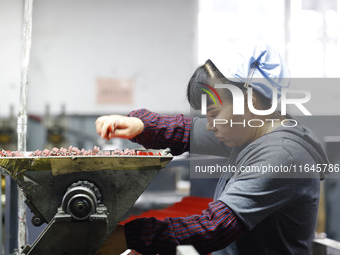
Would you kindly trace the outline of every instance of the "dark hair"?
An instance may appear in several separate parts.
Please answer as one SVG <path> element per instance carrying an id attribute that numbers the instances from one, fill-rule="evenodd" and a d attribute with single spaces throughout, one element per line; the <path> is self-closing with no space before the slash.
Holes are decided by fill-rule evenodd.
<path id="1" fill-rule="evenodd" d="M 208 59 L 203 66 L 198 67 L 190 79 L 187 88 L 187 98 L 189 102 L 193 109 L 198 110 L 201 108 L 201 95 L 205 93 L 201 88 L 205 88 L 204 83 L 212 87 L 216 84 L 229 84 L 237 86 L 244 93 L 248 90 L 244 87 L 244 83 L 240 83 L 232 81 L 226 78 L 216 67 L 210 59 Z M 271 106 L 271 99 L 267 98 L 259 92 L 255 90 L 253 90 L 256 96 L 260 101 L 262 105 L 265 109 L 269 109 Z M 224 95 L 232 104 L 232 93 L 228 90 L 223 90 L 220 94 Z M 208 106 L 214 103 L 210 97 L 207 97 L 207 102 Z"/>

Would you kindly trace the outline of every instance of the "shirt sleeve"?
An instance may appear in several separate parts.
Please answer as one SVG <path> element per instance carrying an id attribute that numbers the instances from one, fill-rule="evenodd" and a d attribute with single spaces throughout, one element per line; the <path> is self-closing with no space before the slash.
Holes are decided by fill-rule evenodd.
<path id="1" fill-rule="evenodd" d="M 129 113 L 128 116 L 132 117 L 136 117 L 142 120 L 144 124 L 144 129 L 142 133 L 131 139 L 132 142 L 138 143 L 142 145 L 146 148 L 161 149 L 170 148 L 173 155 L 179 155 L 189 150 L 190 144 L 190 131 L 191 127 L 192 119 L 191 117 L 184 117 L 184 115 L 180 114 L 174 116 L 162 115 L 152 112 L 146 109 L 140 109 Z"/>
<path id="2" fill-rule="evenodd" d="M 143 218 L 132 221 L 125 225 L 125 232 L 128 249 L 133 249 L 143 254 L 176 254 L 176 245 L 192 244 L 200 254 L 206 254 L 223 249 L 243 234 L 246 228 L 229 207 L 220 201 L 216 201 L 209 204 L 208 209 L 204 210 L 201 215 L 195 215 L 187 217 L 169 218 L 162 220 L 158 220 L 154 218 Z"/>

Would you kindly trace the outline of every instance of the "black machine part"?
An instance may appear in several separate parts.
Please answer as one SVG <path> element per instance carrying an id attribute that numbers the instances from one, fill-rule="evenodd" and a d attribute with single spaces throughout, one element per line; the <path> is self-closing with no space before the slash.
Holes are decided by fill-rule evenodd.
<path id="1" fill-rule="evenodd" d="M 71 215 L 74 220 L 86 220 L 91 214 L 95 213 L 97 205 L 100 201 L 101 195 L 99 190 L 93 183 L 86 181 L 78 181 L 77 183 L 73 183 L 68 189 L 63 198 L 62 203 L 62 208 L 66 213 Z"/>
<path id="2" fill-rule="evenodd" d="M 49 156 L 43 157 L 37 156 L 31 157 L 31 152 L 25 152 L 24 157 L 0 157 L 0 171 L 11 176 L 16 183 L 24 192 L 27 204 L 34 214 L 32 221 L 36 226 L 46 222 L 48 225 L 32 245 L 27 245 L 23 253 L 29 255 L 48 254 L 52 255 L 83 254 L 95 254 L 107 238 L 151 181 L 156 174 L 173 158 L 168 148 L 164 150 L 143 150 L 148 155 L 111 155 L 77 156 Z"/>
<path id="3" fill-rule="evenodd" d="M 23 250 L 21 254 L 34 255 L 47 254 L 54 255 L 61 254 L 65 255 L 82 254 L 86 254 L 90 255 L 95 254 L 105 240 L 107 235 L 108 227 L 107 207 L 103 204 L 99 203 L 101 195 L 98 188 L 92 183 L 87 181 L 79 181 L 72 184 L 65 193 L 57 213 L 37 239 L 32 245 L 27 245 Z M 80 243 L 82 245 L 74 245 Z"/>

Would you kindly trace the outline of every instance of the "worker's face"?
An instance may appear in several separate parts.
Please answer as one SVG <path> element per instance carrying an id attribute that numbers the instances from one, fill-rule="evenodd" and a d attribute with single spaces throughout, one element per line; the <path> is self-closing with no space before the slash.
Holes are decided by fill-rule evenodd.
<path id="1" fill-rule="evenodd" d="M 248 126 L 247 121 L 250 117 L 249 115 L 249 111 L 246 111 L 244 115 L 233 115 L 233 110 L 232 103 L 228 100 L 222 100 L 223 105 L 217 104 L 218 105 L 213 104 L 207 107 L 207 118 L 208 122 L 206 128 L 208 130 L 214 132 L 215 136 L 229 147 L 236 147 L 241 146 L 247 143 L 251 142 L 255 135 L 256 128 Z M 220 123 L 224 123 L 227 122 L 226 124 L 217 124 Z M 217 121 L 218 118 L 221 121 Z M 245 119 L 245 125 L 243 124 Z"/>

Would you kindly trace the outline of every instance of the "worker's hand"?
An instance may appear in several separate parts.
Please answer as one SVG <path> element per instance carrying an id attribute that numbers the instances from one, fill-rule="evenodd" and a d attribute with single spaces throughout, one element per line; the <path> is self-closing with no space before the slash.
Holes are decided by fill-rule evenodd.
<path id="1" fill-rule="evenodd" d="M 121 138 L 130 139 L 136 136 L 142 132 L 144 128 L 144 123 L 140 119 L 133 117 L 128 117 L 120 115 L 105 115 L 107 116 L 102 116 L 97 119 L 95 123 L 97 132 L 102 138 L 109 140 L 114 137 Z"/>
<path id="2" fill-rule="evenodd" d="M 127 249 L 124 227 L 123 225 L 118 225 L 117 227 L 111 234 L 100 249 L 96 254 L 97 255 L 119 255 L 126 251 Z"/>

